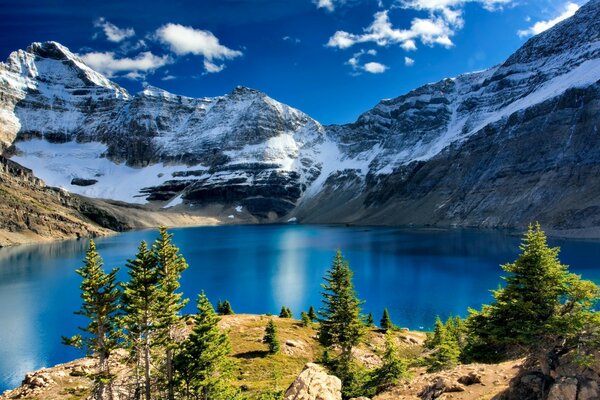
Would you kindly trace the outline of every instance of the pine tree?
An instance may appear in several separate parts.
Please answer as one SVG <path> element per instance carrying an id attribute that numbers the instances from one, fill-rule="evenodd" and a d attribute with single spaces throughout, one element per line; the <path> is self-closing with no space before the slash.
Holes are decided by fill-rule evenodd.
<path id="1" fill-rule="evenodd" d="M 495 354 L 500 358 L 524 351 L 539 364 L 544 374 L 549 375 L 552 362 L 565 350 L 577 346 L 578 339 L 590 323 L 594 324 L 593 304 L 599 299 L 599 288 L 592 282 L 583 280 L 577 275 L 569 273 L 568 267 L 560 263 L 558 256 L 560 249 L 548 247 L 546 236 L 539 224 L 529 227 L 520 247 L 521 253 L 516 261 L 502 266 L 508 274 L 505 278 L 506 286 L 493 292 L 495 301 L 489 305 L 484 305 L 481 311 L 470 310 L 470 315 L 467 321 L 469 354 L 473 357 L 482 359 L 484 355 Z"/>
<path id="2" fill-rule="evenodd" d="M 369 313 L 367 316 L 366 320 L 365 322 L 366 326 L 370 328 L 375 327 L 375 324 L 374 319 L 372 313 Z"/>
<path id="3" fill-rule="evenodd" d="M 277 329 L 272 319 L 270 319 L 266 326 L 265 330 L 265 334 L 263 338 L 263 342 L 264 342 L 268 345 L 269 351 L 268 349 L 269 354 L 277 354 L 280 350 L 280 344 L 277 335 Z"/>
<path id="4" fill-rule="evenodd" d="M 232 315 L 235 313 L 234 312 L 229 301 L 225 300 L 224 302 L 219 301 L 217 304 L 217 311 L 219 315 Z"/>
<path id="5" fill-rule="evenodd" d="M 351 390 L 352 381 L 356 376 L 351 354 L 352 348 L 358 345 L 363 337 L 365 328 L 360 315 L 360 308 L 362 303 L 357 297 L 352 281 L 352 272 L 348 264 L 343 258 L 342 253 L 338 250 L 335 256 L 331 267 L 324 278 L 325 282 L 322 286 L 324 290 L 322 294 L 323 298 L 323 307 L 320 313 L 318 337 L 321 344 L 327 348 L 339 347 L 341 353 L 336 361 L 333 369 L 335 374 L 341 379 L 344 386 Z"/>
<path id="6" fill-rule="evenodd" d="M 302 326 L 307 327 L 311 325 L 312 321 L 309 316 L 307 312 L 302 311 L 301 314 L 301 318 Z"/>
<path id="7" fill-rule="evenodd" d="M 148 248 L 146 243 L 142 241 L 139 246 L 136 258 L 127 262 L 129 282 L 123 285 L 124 289 L 122 304 L 124 315 L 122 319 L 122 323 L 126 333 L 127 344 L 130 352 L 136 359 L 136 377 L 141 370 L 143 377 L 143 393 L 146 400 L 151 400 L 151 351 L 154 346 L 155 324 L 157 316 L 157 307 L 159 303 L 158 275 L 156 259 Z M 138 383 L 137 392 L 142 390 L 139 379 L 135 379 Z"/>
<path id="8" fill-rule="evenodd" d="M 377 394 L 378 393 L 398 383 L 400 379 L 407 375 L 407 363 L 399 355 L 398 347 L 395 342 L 395 338 L 392 330 L 391 329 L 386 332 L 385 339 L 385 349 L 382 358 L 382 365 L 375 371 L 374 380 Z"/>
<path id="9" fill-rule="evenodd" d="M 394 326 L 390 318 L 389 313 L 387 308 L 384 308 L 381 320 L 380 321 L 380 327 L 385 331 L 394 329 Z"/>
<path id="10" fill-rule="evenodd" d="M 311 321 L 316 321 L 318 318 L 315 310 L 313 306 L 311 305 L 309 308 L 308 315 Z"/>
<path id="11" fill-rule="evenodd" d="M 433 334 L 428 336 L 424 344 L 425 348 L 432 349 L 441 344 L 441 343 L 446 333 L 446 328 L 442 322 L 441 318 L 438 315 L 436 318 Z"/>
<path id="12" fill-rule="evenodd" d="M 112 383 L 113 377 L 110 371 L 108 360 L 112 352 L 118 347 L 120 334 L 118 326 L 118 321 L 120 309 L 119 302 L 121 295 L 116 278 L 117 268 L 108 273 L 103 270 L 103 261 L 96 249 L 95 242 L 91 240 L 84 261 L 84 265 L 75 271 L 83 278 L 81 286 L 81 297 L 83 301 L 81 309 L 76 314 L 87 317 L 90 321 L 88 325 L 80 328 L 86 335 L 77 335 L 70 338 L 63 337 L 63 343 L 85 350 L 90 355 L 97 359 L 97 371 L 95 375 L 95 385 L 93 393 L 93 397 L 98 400 L 112 399 Z"/>
<path id="13" fill-rule="evenodd" d="M 447 320 L 444 327 L 446 331 L 449 335 L 453 336 L 461 350 L 466 344 L 466 329 L 463 321 L 460 316 L 452 317 L 450 316 Z"/>
<path id="14" fill-rule="evenodd" d="M 293 318 L 293 315 L 291 309 L 285 306 L 282 306 L 279 316 L 281 318 Z"/>
<path id="15" fill-rule="evenodd" d="M 441 339 L 440 343 L 434 347 L 433 351 L 427 359 L 428 369 L 429 372 L 436 372 L 445 369 L 451 368 L 457 365 L 460 357 L 460 349 L 458 343 L 454 337 L 445 332 Z"/>
<path id="16" fill-rule="evenodd" d="M 177 292 L 180 286 L 179 280 L 182 272 L 187 269 L 188 265 L 176 246 L 172 242 L 172 234 L 168 233 L 166 227 L 159 227 L 159 237 L 152 246 L 153 255 L 156 259 L 159 278 L 158 282 L 159 290 L 159 300 L 157 320 L 157 330 L 159 343 L 165 348 L 164 369 L 165 381 L 168 400 L 174 400 L 175 394 L 173 368 L 173 356 L 178 346 L 175 333 L 180 320 L 180 312 L 188 301 L 187 299 L 182 299 L 182 294 Z"/>
<path id="17" fill-rule="evenodd" d="M 229 356 L 231 349 L 229 338 L 226 332 L 222 332 L 218 326 L 219 319 L 207 297 L 203 293 L 198 296 L 197 305 L 198 312 L 194 318 L 194 327 L 188 338 L 182 343 L 180 352 L 176 355 L 174 363 L 177 374 L 177 382 L 186 399 L 191 399 L 227 400 L 235 397 L 235 391 L 230 384 L 233 372 L 233 365 Z"/>

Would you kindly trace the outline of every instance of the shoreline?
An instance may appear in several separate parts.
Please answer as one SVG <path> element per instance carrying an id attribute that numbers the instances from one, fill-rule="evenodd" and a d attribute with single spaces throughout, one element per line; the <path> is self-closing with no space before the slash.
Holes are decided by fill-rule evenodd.
<path id="1" fill-rule="evenodd" d="M 392 228 L 410 231 L 437 231 L 442 232 L 446 231 L 461 230 L 489 231 L 503 233 L 509 236 L 520 236 L 526 228 L 486 227 L 462 226 L 458 225 L 446 226 L 431 226 L 374 224 L 346 223 L 310 223 L 304 224 L 300 222 L 286 223 L 284 217 L 277 221 L 259 222 L 255 220 L 244 220 L 240 219 L 236 221 L 224 219 L 222 215 L 215 215 L 215 213 L 188 212 L 173 210 L 159 210 L 140 207 L 131 207 L 107 203 L 114 207 L 118 207 L 122 213 L 131 213 L 126 219 L 135 224 L 128 229 L 115 230 L 97 225 L 101 233 L 87 236 L 68 235 L 48 237 L 37 234 L 31 231 L 19 232 L 8 232 L 0 229 L 0 249 L 19 246 L 37 245 L 64 241 L 105 237 L 116 235 L 127 232 L 155 229 L 159 226 L 163 225 L 169 228 L 187 228 L 234 225 L 294 225 L 317 226 L 333 226 L 337 227 L 375 229 L 382 228 Z M 560 230 L 554 229 L 546 229 L 547 237 L 555 239 L 600 242 L 600 227 L 585 228 Z"/>

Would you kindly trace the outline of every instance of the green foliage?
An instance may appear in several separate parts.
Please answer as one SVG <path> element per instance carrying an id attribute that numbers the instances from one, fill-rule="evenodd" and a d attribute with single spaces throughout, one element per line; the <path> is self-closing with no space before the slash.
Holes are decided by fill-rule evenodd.
<path id="1" fill-rule="evenodd" d="M 372 395 L 369 391 L 371 387 L 371 373 L 364 365 L 351 358 L 347 358 L 343 354 L 342 356 L 330 362 L 329 368 L 334 375 L 340 378 L 342 385 L 342 397 L 345 399 L 360 397 L 366 395 Z"/>
<path id="2" fill-rule="evenodd" d="M 376 327 L 375 326 L 374 319 L 372 313 L 369 313 L 366 318 L 365 323 L 366 326 L 370 328 Z"/>
<path id="3" fill-rule="evenodd" d="M 444 337 L 442 342 L 434 348 L 432 353 L 426 358 L 426 363 L 428 367 L 428 372 L 434 372 L 452 368 L 458 364 L 461 352 L 457 342 L 452 336 L 448 335 Z"/>
<path id="4" fill-rule="evenodd" d="M 301 312 L 301 318 L 302 326 L 307 327 L 311 325 L 312 321 L 308 313 L 305 312 Z"/>
<path id="5" fill-rule="evenodd" d="M 156 333 L 155 324 L 157 319 L 159 302 L 158 274 L 156 258 L 148 248 L 146 243 L 142 241 L 139 246 L 137 256 L 132 260 L 128 260 L 127 264 L 129 277 L 129 282 L 123 284 L 124 292 L 122 298 L 122 306 L 124 313 L 121 322 L 125 332 L 126 345 L 130 353 L 136 360 L 136 376 L 141 373 L 144 383 L 143 391 L 146 400 L 151 400 L 151 358 L 152 350 L 157 347 L 153 337 Z M 140 386 L 140 379 L 135 380 Z M 138 385 L 138 391 L 143 390 Z"/>
<path id="6" fill-rule="evenodd" d="M 446 333 L 446 328 L 439 316 L 437 316 L 436 319 L 433 333 L 432 335 L 428 335 L 426 340 L 424 344 L 424 348 L 433 349 L 441 344 L 442 340 Z"/>
<path id="7" fill-rule="evenodd" d="M 293 315 L 291 309 L 285 306 L 282 306 L 279 316 L 281 318 L 293 318 Z"/>
<path id="8" fill-rule="evenodd" d="M 352 272 L 347 262 L 343 258 L 342 253 L 338 250 L 335 256 L 330 270 L 326 272 L 325 282 L 322 286 L 324 290 L 322 294 L 323 298 L 323 308 L 320 312 L 319 342 L 326 347 L 339 346 L 343 354 L 348 356 L 354 346 L 359 344 L 364 334 L 364 326 L 360 317 L 360 308 L 362 303 L 357 297 L 352 281 Z"/>
<path id="9" fill-rule="evenodd" d="M 309 308 L 308 315 L 311 321 L 316 321 L 318 318 L 317 314 L 313 306 L 311 305 Z"/>
<path id="10" fill-rule="evenodd" d="M 203 293 L 198 297 L 197 304 L 198 312 L 194 319 L 194 327 L 188 338 L 181 345 L 182 351 L 177 354 L 174 360 L 178 388 L 187 399 L 207 399 L 224 400 L 234 398 L 237 392 L 230 384 L 234 366 L 229 356 L 231 349 L 229 338 L 226 332 L 222 332 L 218 326 L 219 319 L 207 297 Z"/>
<path id="11" fill-rule="evenodd" d="M 580 276 L 569 273 L 568 268 L 558 260 L 559 248 L 548 248 L 546 235 L 538 224 L 529 227 L 520 247 L 521 253 L 516 261 L 502 266 L 503 270 L 508 273 L 505 287 L 492 292 L 495 300 L 491 305 L 484 305 L 480 311 L 470 310 L 470 315 L 467 321 L 468 339 L 467 351 L 471 358 L 486 361 L 492 361 L 514 355 L 523 355 L 523 350 L 541 364 L 545 373 L 553 356 L 575 345 L 582 333 L 589 330 L 589 326 L 595 324 L 593 307 L 599 296 L 598 287 L 590 281 L 582 280 Z"/>
<path id="12" fill-rule="evenodd" d="M 182 273 L 188 266 L 183 256 L 179 253 L 179 249 L 172 243 L 172 234 L 168 233 L 165 227 L 159 227 L 159 237 L 152 246 L 152 250 L 157 263 L 158 276 L 159 300 L 157 308 L 157 341 L 165 350 L 163 371 L 168 400 L 174 400 L 175 396 L 174 391 L 173 355 L 178 346 L 175 332 L 180 319 L 180 312 L 188 301 L 182 298 L 182 293 L 177 292 L 180 286 L 179 281 Z"/>
<path id="13" fill-rule="evenodd" d="M 217 302 L 217 313 L 220 315 L 232 315 L 235 313 L 234 312 L 229 301 L 227 300 L 226 300 L 222 302 L 220 301 Z"/>
<path id="14" fill-rule="evenodd" d="M 277 335 L 277 329 L 272 319 L 270 319 L 266 326 L 264 335 L 263 340 L 268 346 L 268 350 L 269 354 L 277 354 L 280 350 L 280 344 Z"/>
<path id="15" fill-rule="evenodd" d="M 464 341 L 464 335 L 462 321 L 459 317 L 458 318 L 448 317 L 446 324 L 443 323 L 439 316 L 436 319 L 433 335 L 428 335 L 423 347 L 433 350 L 425 359 L 425 364 L 430 372 L 434 372 L 451 368 L 458 364 L 461 353 L 461 348 L 460 341 Z"/>
<path id="16" fill-rule="evenodd" d="M 331 267 L 324 279 L 322 297 L 323 307 L 320 313 L 318 336 L 320 343 L 328 349 L 339 348 L 341 353 L 336 359 L 330 360 L 329 366 L 333 373 L 342 380 L 342 388 L 344 396 L 351 397 L 358 394 L 357 390 L 365 385 L 367 375 L 361 366 L 357 365 L 352 359 L 352 348 L 358 345 L 364 336 L 365 328 L 360 313 L 361 302 L 357 297 L 352 281 L 352 272 L 347 262 L 343 258 L 342 253 L 338 250 L 335 256 Z M 331 353 L 327 352 L 328 359 Z"/>
<path id="17" fill-rule="evenodd" d="M 446 331 L 448 335 L 452 336 L 456 341 L 458 345 L 461 350 L 466 346 L 467 336 L 465 322 L 458 316 L 452 317 L 451 315 L 447 320 L 444 326 Z"/>
<path id="18" fill-rule="evenodd" d="M 95 357 L 98 362 L 95 378 L 96 384 L 94 390 L 96 398 L 105 398 L 110 390 L 110 386 L 112 379 L 108 362 L 108 358 L 114 350 L 118 348 L 121 335 L 118 324 L 120 311 L 119 302 L 121 295 L 116 278 L 117 268 L 108 273 L 103 270 L 103 261 L 96 249 L 94 241 L 90 241 L 83 266 L 75 271 L 84 279 L 80 287 L 81 291 L 80 295 L 82 302 L 81 309 L 76 314 L 86 317 L 89 321 L 88 325 L 79 328 L 84 332 L 84 335 L 77 335 L 70 338 L 63 337 L 63 343 L 85 350 L 89 356 Z"/>
<path id="19" fill-rule="evenodd" d="M 266 393 L 262 393 L 258 398 L 258 400 L 284 400 L 284 397 L 285 391 L 281 390 L 278 390 L 274 391 L 270 391 Z"/>
<path id="20" fill-rule="evenodd" d="M 382 357 L 382 365 L 374 372 L 371 385 L 375 390 L 376 393 L 383 391 L 397 384 L 403 378 L 407 377 L 408 364 L 407 361 L 399 356 L 398 348 L 395 342 L 395 338 L 391 329 L 386 332 L 384 353 Z"/>
<path id="21" fill-rule="evenodd" d="M 385 331 L 394 329 L 394 326 L 390 318 L 389 313 L 387 308 L 384 308 L 381 320 L 380 321 L 380 325 L 381 329 L 385 330 Z"/>

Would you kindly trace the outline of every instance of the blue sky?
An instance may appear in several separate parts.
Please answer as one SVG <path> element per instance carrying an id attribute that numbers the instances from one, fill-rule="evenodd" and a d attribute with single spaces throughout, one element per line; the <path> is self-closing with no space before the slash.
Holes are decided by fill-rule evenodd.
<path id="1" fill-rule="evenodd" d="M 174 93 L 196 97 L 223 95 L 239 85 L 260 89 L 276 99 L 299 109 L 325 124 L 351 122 L 383 98 L 396 97 L 423 84 L 462 73 L 486 68 L 501 62 L 534 34 L 545 29 L 574 12 L 585 0 L 254 0 L 140 1 L 21 0 L 17 2 L 0 0 L 1 57 L 5 59 L 11 51 L 25 47 L 35 41 L 56 40 L 84 58 L 89 64 L 134 93 L 148 83 Z"/>

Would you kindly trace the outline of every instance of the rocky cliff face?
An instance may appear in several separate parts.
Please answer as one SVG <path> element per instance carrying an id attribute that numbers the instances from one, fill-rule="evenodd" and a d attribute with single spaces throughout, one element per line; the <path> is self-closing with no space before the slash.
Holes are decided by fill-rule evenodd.
<path id="1" fill-rule="evenodd" d="M 95 236 L 106 234 L 111 231 L 100 226 L 89 217 L 99 216 L 98 209 L 92 205 L 69 193 L 60 189 L 47 187 L 42 181 L 34 176 L 31 171 L 3 157 L 0 157 L 0 195 L 2 199 L 0 203 L 0 247 L 18 243 L 30 242 L 48 239 L 62 239 Z"/>
<path id="2" fill-rule="evenodd" d="M 492 226 L 520 227 L 535 219 L 555 229 L 591 228 L 600 224 L 600 186 L 595 178 L 600 164 L 597 134 L 600 123 L 600 0 L 591 0 L 570 19 L 533 38 L 499 66 L 420 87 L 398 98 L 385 100 L 350 125 L 324 127 L 300 111 L 277 102 L 261 92 L 241 87 L 222 97 L 197 99 L 178 96 L 150 86 L 134 96 L 88 67 L 66 48 L 54 42 L 38 43 L 12 54 L 0 67 L 0 141 L 14 160 L 36 171 L 47 183 L 86 195 L 184 209 L 216 205 L 234 217 L 242 211 L 260 220 L 298 220 L 302 222 Z"/>
<path id="3" fill-rule="evenodd" d="M 383 224 L 456 225 L 496 227 L 516 227 L 537 219 L 548 227 L 559 229 L 591 228 L 599 225 L 598 149 L 597 142 L 600 123 L 600 1 L 590 1 L 574 17 L 531 39 L 504 63 L 485 71 L 464 75 L 425 86 L 397 98 L 383 101 L 352 124 L 331 129 L 352 155 L 377 147 L 378 155 L 372 158 L 364 180 L 358 179 L 351 170 L 344 171 L 351 179 L 338 175 L 329 178 L 330 182 L 319 195 L 325 200 L 344 195 L 350 206 L 341 208 L 331 207 L 321 214 L 315 213 L 315 204 L 307 203 L 297 210 L 299 219 L 314 221 L 335 221 Z"/>

